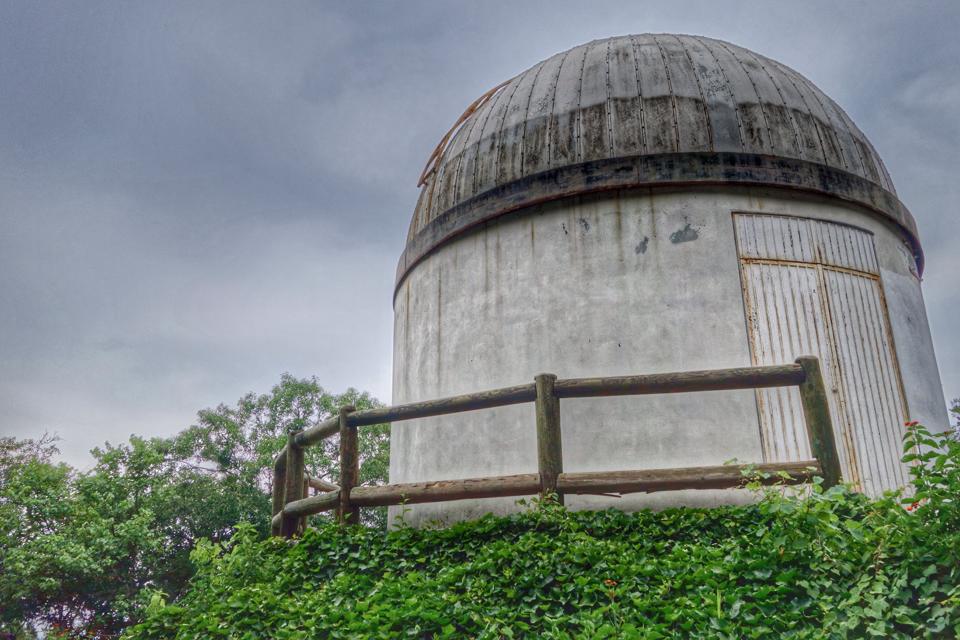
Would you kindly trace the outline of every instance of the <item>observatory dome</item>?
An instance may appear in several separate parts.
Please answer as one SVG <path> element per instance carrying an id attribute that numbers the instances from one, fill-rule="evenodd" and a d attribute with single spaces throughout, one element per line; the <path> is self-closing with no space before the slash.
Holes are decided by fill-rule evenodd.
<path id="1" fill-rule="evenodd" d="M 597 40 L 552 56 L 495 88 L 473 103 L 439 145 L 421 177 L 422 191 L 410 226 L 407 245 L 398 267 L 398 283 L 415 263 L 441 243 L 482 222 L 522 207 L 583 193 L 634 187 L 724 183 L 781 187 L 821 193 L 863 205 L 903 229 L 921 269 L 922 257 L 913 217 L 897 197 L 892 181 L 876 149 L 842 109 L 803 75 L 774 60 L 723 41 L 692 35 L 642 34 Z"/>
<path id="2" fill-rule="evenodd" d="M 401 404 L 524 385 L 555 375 L 561 380 L 787 365 L 806 355 L 819 358 L 842 478 L 874 497 L 909 483 L 909 469 L 901 462 L 904 421 L 947 427 L 945 405 L 921 290 L 922 255 L 915 224 L 872 144 L 839 106 L 799 73 L 773 60 L 723 41 L 687 35 L 646 34 L 597 40 L 551 57 L 477 98 L 442 138 L 420 176 L 421 193 L 398 267 L 394 304 L 393 403 Z M 810 433 L 797 388 L 745 389 L 680 394 L 563 398 L 559 411 L 563 474 L 706 468 L 732 459 L 753 463 L 796 463 L 812 459 Z M 390 482 L 423 483 L 529 474 L 538 468 L 540 452 L 532 407 L 520 404 L 411 420 L 391 431 Z M 649 494 L 564 496 L 571 508 L 709 506 L 753 499 L 737 489 L 688 489 Z M 417 524 L 516 511 L 513 498 L 478 497 L 392 510 Z"/>

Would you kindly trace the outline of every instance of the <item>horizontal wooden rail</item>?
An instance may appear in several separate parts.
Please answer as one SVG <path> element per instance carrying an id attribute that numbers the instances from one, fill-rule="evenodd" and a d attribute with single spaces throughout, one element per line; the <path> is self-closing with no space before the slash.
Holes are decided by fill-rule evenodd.
<path id="1" fill-rule="evenodd" d="M 610 471 L 579 473 L 560 473 L 557 486 L 563 492 L 577 494 L 612 494 L 648 493 L 684 489 L 723 489 L 743 486 L 748 479 L 744 474 L 751 471 L 768 477 L 756 476 L 762 485 L 807 483 L 821 471 L 817 460 L 795 462 L 624 471 Z M 540 473 L 426 482 L 356 487 L 351 491 L 350 500 L 355 506 L 369 507 L 451 501 L 452 500 L 533 495 L 540 491 Z M 340 501 L 339 490 L 287 503 L 282 513 L 289 517 L 302 517 L 336 509 Z"/>
<path id="2" fill-rule="evenodd" d="M 451 397 L 353 412 L 349 415 L 348 424 L 355 427 L 456 413 L 535 401 L 536 395 L 535 384 L 526 384 Z M 321 423 L 298 434 L 296 441 L 299 446 L 305 447 L 310 446 L 338 433 L 340 429 L 338 416 L 334 416 Z"/>
<path id="3" fill-rule="evenodd" d="M 820 472 L 820 466 L 816 460 L 795 462 L 769 463 L 754 465 L 731 465 L 645 470 L 568 473 L 559 474 L 558 488 L 561 492 L 575 494 L 646 493 L 687 489 L 726 489 L 741 486 L 744 482 L 744 471 L 751 469 L 760 474 L 771 474 L 769 478 L 758 478 L 762 484 L 796 484 L 808 482 Z"/>
<path id="4" fill-rule="evenodd" d="M 400 484 L 355 488 L 351 494 L 351 500 L 356 504 L 367 507 L 436 502 L 476 498 L 506 497 L 530 495 L 538 493 L 540 489 L 540 477 L 538 473 L 505 476 Z"/>
<path id="5" fill-rule="evenodd" d="M 336 415 L 313 427 L 304 430 L 297 435 L 296 442 L 299 446 L 304 447 L 313 445 L 333 435 L 338 434 L 340 428 L 338 415 Z"/>
<path id="6" fill-rule="evenodd" d="M 633 376 L 605 377 L 557 380 L 554 386 L 556 395 L 561 398 L 657 394 L 788 386 L 798 385 L 805 380 L 804 368 L 797 364 L 784 365 L 641 375 Z"/>
<path id="7" fill-rule="evenodd" d="M 325 493 L 290 502 L 284 508 L 283 513 L 288 516 L 303 517 L 310 515 L 337 508 L 339 505 L 340 496 L 339 491 Z"/>
<path id="8" fill-rule="evenodd" d="M 427 401 L 360 411 L 351 414 L 349 422 L 353 426 L 362 426 L 463 412 L 530 402 L 536 399 L 536 384 L 527 384 Z"/>
<path id="9" fill-rule="evenodd" d="M 324 492 L 337 491 L 340 489 L 339 485 L 332 483 L 307 475 L 306 478 L 308 485 L 315 490 Z"/>
<path id="10" fill-rule="evenodd" d="M 806 377 L 801 365 L 790 364 L 777 366 L 751 367 L 641 375 L 556 380 L 555 388 L 557 397 L 583 397 L 654 394 L 800 385 Z M 352 413 L 348 421 L 349 426 L 364 426 L 469 411 L 536 401 L 536 384 L 526 384 L 428 401 L 371 409 Z M 335 416 L 298 434 L 295 442 L 304 448 L 340 432 L 339 419 Z"/>

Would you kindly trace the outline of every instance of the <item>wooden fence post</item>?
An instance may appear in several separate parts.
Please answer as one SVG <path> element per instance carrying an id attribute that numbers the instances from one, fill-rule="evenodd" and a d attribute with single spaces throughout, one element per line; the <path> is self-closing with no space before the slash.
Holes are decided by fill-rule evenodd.
<path id="1" fill-rule="evenodd" d="M 338 519 L 341 524 L 359 524 L 359 508 L 350 504 L 350 491 L 359 482 L 359 459 L 357 427 L 348 424 L 348 415 L 356 410 L 354 406 L 347 405 L 340 408 L 339 416 L 340 432 L 340 506 L 338 512 Z"/>
<path id="2" fill-rule="evenodd" d="M 284 505 L 303 498 L 304 456 L 304 450 L 295 443 L 296 433 L 289 433 L 288 437 L 285 479 Z M 294 516 L 283 516 L 281 523 L 281 535 L 289 538 L 294 536 L 301 529 L 301 518 Z"/>
<path id="3" fill-rule="evenodd" d="M 561 505 L 564 500 L 557 487 L 558 477 L 563 471 L 561 429 L 559 399 L 555 392 L 554 386 L 557 379 L 557 375 L 544 373 L 535 376 L 536 390 L 536 420 L 538 455 L 538 469 L 540 476 L 541 497 L 553 492 Z"/>
<path id="4" fill-rule="evenodd" d="M 285 483 L 286 455 L 286 450 L 275 458 L 273 469 L 272 496 L 272 503 L 271 516 L 275 516 L 283 510 L 284 503 Z M 273 519 L 271 522 L 271 535 L 275 536 L 280 535 L 280 525 L 279 521 L 274 524 Z"/>
<path id="5" fill-rule="evenodd" d="M 811 356 L 803 356 L 796 359 L 796 363 L 804 369 L 805 379 L 799 386 L 802 405 L 812 455 L 819 461 L 825 490 L 842 482 L 841 466 L 837 450 L 827 394 L 824 384 L 818 358 Z"/>

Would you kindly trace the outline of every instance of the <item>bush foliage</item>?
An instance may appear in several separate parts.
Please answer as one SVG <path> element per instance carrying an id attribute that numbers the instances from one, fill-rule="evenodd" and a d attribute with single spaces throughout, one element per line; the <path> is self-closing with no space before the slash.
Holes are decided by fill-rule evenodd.
<path id="1" fill-rule="evenodd" d="M 440 530 L 399 529 L 386 533 L 359 527 L 339 528 L 326 522 L 307 531 L 301 540 L 262 539 L 251 527 L 242 527 L 227 545 L 201 543 L 192 554 L 198 570 L 186 595 L 170 604 L 155 592 L 145 621 L 124 635 L 129 639 L 192 638 L 437 638 L 588 637 L 645 638 L 700 637 L 885 638 L 952 637 L 960 633 L 960 513 L 955 500 L 960 490 L 960 444 L 944 434 L 936 437 L 913 423 L 905 447 L 907 460 L 916 462 L 912 495 L 891 494 L 874 501 L 839 486 L 801 498 L 782 490 L 768 490 L 756 505 L 711 509 L 674 509 L 658 512 L 571 512 L 548 502 L 511 518 L 490 517 Z"/>

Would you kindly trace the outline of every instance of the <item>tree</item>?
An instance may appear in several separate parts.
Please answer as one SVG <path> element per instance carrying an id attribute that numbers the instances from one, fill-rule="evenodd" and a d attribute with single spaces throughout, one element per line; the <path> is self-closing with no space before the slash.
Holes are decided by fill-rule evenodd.
<path id="1" fill-rule="evenodd" d="M 245 395 L 234 408 L 222 404 L 215 409 L 200 411 L 198 423 L 177 435 L 173 442 L 177 457 L 193 468 L 254 491 L 256 514 L 250 513 L 249 520 L 264 534 L 269 528 L 269 494 L 274 457 L 287 441 L 287 433 L 313 427 L 334 415 L 342 405 L 354 405 L 359 411 L 381 405 L 367 393 L 351 389 L 341 394 L 330 394 L 323 389 L 315 377 L 299 379 L 285 373 L 269 395 Z M 376 425 L 362 428 L 359 433 L 360 484 L 386 483 L 389 463 L 389 425 Z M 332 438 L 305 450 L 306 472 L 313 477 L 334 482 L 339 482 L 338 438 Z M 363 522 L 371 526 L 385 526 L 385 510 L 371 510 L 363 515 Z"/>
<path id="2" fill-rule="evenodd" d="M 269 394 L 244 396 L 233 408 L 225 405 L 199 412 L 196 424 L 170 438 L 131 438 L 125 444 L 94 449 L 95 467 L 84 474 L 56 461 L 55 439 L 23 440 L 0 438 L 0 638 L 4 633 L 110 639 L 141 617 L 151 590 L 175 597 L 180 594 L 195 571 L 189 556 L 198 540 L 228 541 L 239 523 L 248 523 L 262 534 L 268 532 L 270 513 L 269 483 L 273 458 L 284 444 L 287 431 L 309 427 L 329 417 L 342 403 L 368 409 L 378 403 L 367 394 L 351 390 L 339 395 L 325 392 L 315 378 L 299 379 L 285 374 Z M 386 479 L 389 431 L 383 424 L 361 432 L 361 477 L 364 482 L 382 482 Z M 308 470 L 314 477 L 337 479 L 336 439 L 308 450 Z M 385 514 L 367 514 L 366 522 L 384 525 Z"/>

